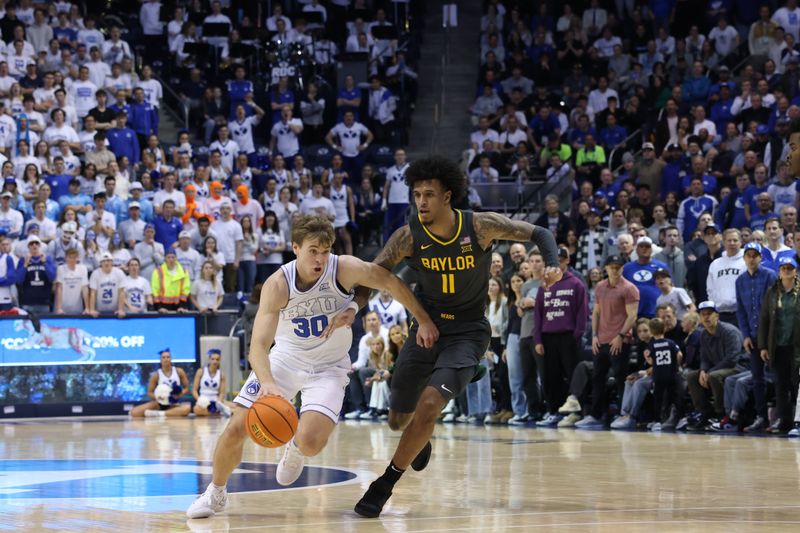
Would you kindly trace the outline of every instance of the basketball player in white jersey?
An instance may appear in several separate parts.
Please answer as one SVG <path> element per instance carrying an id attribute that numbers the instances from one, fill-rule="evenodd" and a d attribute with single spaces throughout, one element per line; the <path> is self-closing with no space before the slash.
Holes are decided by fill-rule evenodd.
<path id="1" fill-rule="evenodd" d="M 235 405 L 224 399 L 226 387 L 226 377 L 220 367 L 221 353 L 219 349 L 213 348 L 208 351 L 208 359 L 206 365 L 200 370 L 195 373 L 192 390 L 192 394 L 196 402 L 193 411 L 196 416 L 206 416 L 218 414 L 230 416 Z"/>
<path id="2" fill-rule="evenodd" d="M 130 412 L 130 417 L 171 417 L 188 416 L 191 411 L 191 405 L 187 403 L 179 404 L 176 400 L 181 397 L 188 387 L 188 378 L 184 370 L 173 366 L 171 362 L 171 353 L 168 348 L 160 352 L 160 368 L 152 374 L 149 381 L 147 394 L 152 400 L 134 407 Z M 157 400 L 156 388 L 162 385 L 168 386 L 172 390 L 168 403 L 162 403 Z"/>
<path id="3" fill-rule="evenodd" d="M 386 170 L 386 178 L 383 193 L 382 209 L 385 213 L 384 228 L 384 242 L 386 242 L 391 234 L 406 223 L 406 213 L 409 206 L 410 192 L 405 180 L 405 174 L 409 166 L 406 160 L 406 151 L 399 147 L 394 153 L 395 164 Z"/>
<path id="4" fill-rule="evenodd" d="M 302 390 L 302 403 L 298 428 L 294 437 L 288 444 L 275 474 L 280 485 L 290 485 L 301 475 L 306 457 L 315 456 L 323 449 L 339 418 L 351 364 L 348 353 L 352 342 L 351 323 L 359 307 L 353 300 L 353 289 L 357 286 L 388 289 L 398 301 L 407 306 L 419 324 L 416 341 L 431 347 L 439 335 L 429 316 L 402 281 L 382 267 L 348 256 L 337 256 L 331 253 L 335 233 L 329 221 L 323 217 L 304 216 L 293 223 L 291 241 L 297 259 L 283 266 L 267 279 L 262 290 L 260 304 L 254 323 L 249 358 L 253 371 L 234 402 L 237 406 L 215 449 L 212 481 L 205 492 L 187 510 L 188 518 L 205 518 L 224 510 L 227 504 L 226 482 L 240 461 L 247 434 L 245 423 L 248 408 L 261 396 L 278 395 L 291 400 Z"/>
<path id="5" fill-rule="evenodd" d="M 337 252 L 352 256 L 353 251 L 352 240 L 347 225 L 355 219 L 355 206 L 352 191 L 349 186 L 344 184 L 344 180 L 347 176 L 346 172 L 341 171 L 334 173 L 329 192 L 330 199 L 334 207 L 335 215 L 335 219 L 333 223 L 337 239 Z"/>

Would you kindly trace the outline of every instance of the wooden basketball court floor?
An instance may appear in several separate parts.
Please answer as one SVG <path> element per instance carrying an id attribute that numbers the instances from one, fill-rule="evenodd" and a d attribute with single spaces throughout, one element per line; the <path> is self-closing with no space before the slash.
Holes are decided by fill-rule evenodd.
<path id="1" fill-rule="evenodd" d="M 372 479 L 385 468 L 399 437 L 381 422 L 342 422 L 324 452 L 313 460 L 296 487 L 284 488 L 274 484 L 274 467 L 281 453 L 246 443 L 244 461 L 229 484 L 233 492 L 227 512 L 207 520 L 187 520 L 183 512 L 210 480 L 210 460 L 216 437 L 225 422 L 219 419 L 133 420 L 112 418 L 6 420 L 0 423 L 0 530 L 20 531 L 143 532 L 211 531 L 356 532 L 646 531 L 800 531 L 800 442 L 787 439 L 707 435 L 630 433 L 451 425 L 437 426 L 431 464 L 423 473 L 407 472 L 401 480 L 380 519 L 361 519 L 351 510 Z"/>

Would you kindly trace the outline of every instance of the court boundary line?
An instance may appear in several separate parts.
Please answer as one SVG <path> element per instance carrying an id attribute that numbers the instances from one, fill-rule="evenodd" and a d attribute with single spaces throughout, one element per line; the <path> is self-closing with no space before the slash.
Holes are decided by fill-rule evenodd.
<path id="1" fill-rule="evenodd" d="M 418 517 L 388 514 L 377 520 L 364 519 L 360 518 L 353 512 L 355 523 L 375 523 L 392 520 L 417 521 L 492 518 L 500 516 L 507 517 L 530 517 L 551 515 L 558 516 L 577 515 L 593 513 L 619 513 L 676 512 L 718 510 L 765 510 L 800 509 L 800 505 L 790 505 L 786 506 L 727 506 L 652 508 L 591 509 L 568 511 L 540 511 L 517 513 L 472 514 L 466 515 L 427 517 Z M 354 520 L 340 521 L 303 523 L 292 523 L 293 527 L 308 527 L 346 525 L 353 524 Z M 679 519 L 675 522 L 718 523 L 746 523 L 748 520 L 729 520 L 725 519 L 718 521 L 697 519 L 693 520 Z M 286 524 L 266 525 L 234 527 L 230 530 L 244 530 L 285 528 Z M 615 525 L 610 522 L 588 522 L 571 524 L 574 525 Z M 413 530 L 408 529 L 406 533 L 429 531 L 458 531 L 458 529 Z M 535 523 L 516 526 L 502 526 L 505 527 L 537 527 Z M 655 523 L 664 523 L 665 521 L 642 520 L 642 524 Z M 774 523 L 783 523 L 796 524 L 800 523 L 800 516 L 797 521 L 783 521 Z M 553 527 L 559 524 L 542 524 L 538 527 Z M 634 524 L 639 522 L 620 522 L 620 525 L 629 524 Z M 752 523 L 773 523 L 766 521 Z M 485 529 L 484 525 L 479 529 Z"/>

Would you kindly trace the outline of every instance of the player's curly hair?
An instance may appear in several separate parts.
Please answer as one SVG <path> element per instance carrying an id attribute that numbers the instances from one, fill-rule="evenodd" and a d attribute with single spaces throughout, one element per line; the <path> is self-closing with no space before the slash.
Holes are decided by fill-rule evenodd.
<path id="1" fill-rule="evenodd" d="M 415 183 L 435 179 L 439 181 L 446 190 L 451 192 L 451 197 L 450 201 L 451 205 L 459 203 L 464 196 L 466 191 L 466 182 L 465 177 L 458 165 L 454 161 L 438 156 L 432 156 L 412 162 L 406 173 L 406 184 L 413 190 Z"/>

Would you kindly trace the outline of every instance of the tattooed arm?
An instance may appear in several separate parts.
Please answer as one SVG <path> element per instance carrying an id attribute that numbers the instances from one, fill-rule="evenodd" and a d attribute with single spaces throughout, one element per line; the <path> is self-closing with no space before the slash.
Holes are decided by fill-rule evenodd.
<path id="1" fill-rule="evenodd" d="M 378 264 L 390 271 L 399 264 L 406 258 L 412 256 L 413 246 L 413 239 L 409 225 L 404 225 L 394 232 L 386 243 L 384 247 L 373 262 Z"/>
<path id="2" fill-rule="evenodd" d="M 552 233 L 546 229 L 523 221 L 513 220 L 506 216 L 491 212 L 474 213 L 474 226 L 481 246 L 485 249 L 495 240 L 529 241 L 538 247 L 541 252 L 546 266 L 558 268 L 559 264 L 558 257 L 558 249 Z"/>
<path id="3" fill-rule="evenodd" d="M 411 256 L 413 241 L 409 226 L 405 225 L 394 232 L 374 261 L 374 263 L 390 271 L 405 258 Z M 329 324 L 323 333 L 323 337 L 327 337 L 336 329 L 340 327 L 350 327 L 358 311 L 351 306 L 338 314 Z M 356 286 L 354 290 L 354 302 L 359 310 L 367 305 L 372 289 L 366 286 Z"/>
<path id="4" fill-rule="evenodd" d="M 413 240 L 409 225 L 404 225 L 392 234 L 381 251 L 373 262 L 390 271 L 391 271 L 406 258 L 411 256 L 413 244 Z M 359 286 L 356 290 L 354 299 L 361 309 L 367 304 L 371 290 L 366 287 Z"/>

